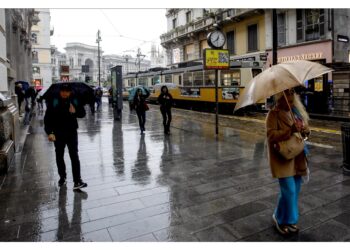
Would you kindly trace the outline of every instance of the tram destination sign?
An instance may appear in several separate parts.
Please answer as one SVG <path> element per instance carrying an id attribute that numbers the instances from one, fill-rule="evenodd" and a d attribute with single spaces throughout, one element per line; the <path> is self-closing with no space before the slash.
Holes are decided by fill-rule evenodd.
<path id="1" fill-rule="evenodd" d="M 205 69 L 229 69 L 230 63 L 229 51 L 228 50 L 220 49 L 204 49 L 203 54 L 203 64 Z"/>

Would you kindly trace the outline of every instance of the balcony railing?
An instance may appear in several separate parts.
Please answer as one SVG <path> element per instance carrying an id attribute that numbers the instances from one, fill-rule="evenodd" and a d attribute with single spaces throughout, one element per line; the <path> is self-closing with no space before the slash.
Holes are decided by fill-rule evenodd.
<path id="1" fill-rule="evenodd" d="M 197 21 L 193 21 L 183 26 L 180 26 L 165 34 L 161 36 L 161 42 L 164 43 L 170 41 L 174 39 L 188 34 L 192 32 L 197 32 L 213 24 L 214 20 L 211 18 L 205 18 Z"/>
<path id="2" fill-rule="evenodd" d="M 254 13 L 254 9 L 226 9 L 219 13 L 209 13 L 205 16 L 199 20 L 195 21 L 193 21 L 185 25 L 176 27 L 176 28 L 166 33 L 161 36 L 161 43 L 165 43 L 177 38 L 180 37 L 187 35 L 188 33 L 201 31 L 202 30 L 207 27 L 211 25 L 215 22 L 215 16 L 217 16 L 219 22 L 224 21 L 230 20 L 234 20 L 239 21 L 240 17 L 244 16 L 250 12 Z"/>

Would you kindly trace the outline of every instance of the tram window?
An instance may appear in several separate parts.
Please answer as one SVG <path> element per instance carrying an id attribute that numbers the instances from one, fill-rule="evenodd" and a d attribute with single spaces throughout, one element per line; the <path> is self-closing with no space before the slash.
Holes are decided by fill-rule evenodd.
<path id="1" fill-rule="evenodd" d="M 152 85 L 154 85 L 160 83 L 160 77 L 158 74 L 156 77 L 155 75 L 152 79 Z"/>
<path id="2" fill-rule="evenodd" d="M 215 84 L 215 71 L 213 70 L 207 70 L 206 72 L 205 70 L 204 76 L 205 86 L 214 86 Z"/>
<path id="3" fill-rule="evenodd" d="M 262 71 L 262 69 L 252 69 L 252 73 L 253 77 L 254 77 L 261 73 Z"/>
<path id="4" fill-rule="evenodd" d="M 181 81 L 181 74 L 174 74 L 173 77 L 173 83 L 180 85 L 182 84 Z"/>
<path id="5" fill-rule="evenodd" d="M 193 84 L 193 79 L 192 72 L 186 72 L 188 73 L 184 73 L 183 76 L 183 86 L 192 86 Z"/>
<path id="6" fill-rule="evenodd" d="M 164 79 L 165 81 L 163 82 L 167 83 L 171 83 L 172 81 L 172 75 L 168 74 L 170 75 L 165 75 Z"/>
<path id="7" fill-rule="evenodd" d="M 194 86 L 203 86 L 203 71 L 195 71 L 197 72 L 193 72 L 193 78 Z"/>
<path id="8" fill-rule="evenodd" d="M 145 86 L 149 85 L 147 83 L 147 78 L 139 78 L 139 85 Z"/>
<path id="9" fill-rule="evenodd" d="M 240 84 L 240 71 L 238 70 L 225 70 L 221 72 L 221 85 L 224 86 L 239 86 Z"/>

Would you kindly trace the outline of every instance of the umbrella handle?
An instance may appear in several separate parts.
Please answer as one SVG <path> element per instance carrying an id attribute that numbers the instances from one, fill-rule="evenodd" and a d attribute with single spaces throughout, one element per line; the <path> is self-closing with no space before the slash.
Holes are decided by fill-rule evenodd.
<path id="1" fill-rule="evenodd" d="M 292 111 L 291 106 L 290 106 L 286 95 L 284 91 L 283 92 L 283 93 L 285 100 L 287 104 L 292 117 L 294 123 L 296 123 L 295 117 Z"/>
<path id="2" fill-rule="evenodd" d="M 294 114 L 292 111 L 291 106 L 290 106 L 286 95 L 284 91 L 283 90 L 283 94 L 287 104 L 289 108 L 289 110 L 291 114 L 294 124 L 296 125 L 296 122 Z M 298 132 L 298 133 L 300 137 L 301 139 L 302 137 L 301 132 Z"/>

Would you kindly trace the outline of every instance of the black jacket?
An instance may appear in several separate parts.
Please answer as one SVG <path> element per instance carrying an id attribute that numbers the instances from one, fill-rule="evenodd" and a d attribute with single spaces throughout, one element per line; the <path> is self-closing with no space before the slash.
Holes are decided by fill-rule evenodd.
<path id="1" fill-rule="evenodd" d="M 55 98 L 47 104 L 47 108 L 44 119 L 45 131 L 48 135 L 52 133 L 57 134 L 64 134 L 78 130 L 78 125 L 77 118 L 83 118 L 86 114 L 84 106 L 80 105 L 79 104 L 77 99 L 71 98 L 65 100 L 61 98 Z M 70 103 L 72 103 L 76 110 L 77 111 L 73 114 L 69 112 Z"/>
<path id="2" fill-rule="evenodd" d="M 147 111 L 146 110 L 146 104 L 145 106 L 146 100 L 146 96 L 142 95 L 141 94 L 139 98 L 137 95 L 138 94 L 135 94 L 133 102 L 133 104 L 135 108 L 135 110 L 143 112 Z"/>
<path id="3" fill-rule="evenodd" d="M 162 109 L 170 109 L 172 107 L 173 99 L 171 94 L 169 93 L 161 93 L 158 98 L 158 102 L 159 102 L 161 110 Z M 169 98 L 166 98 L 167 97 Z"/>

